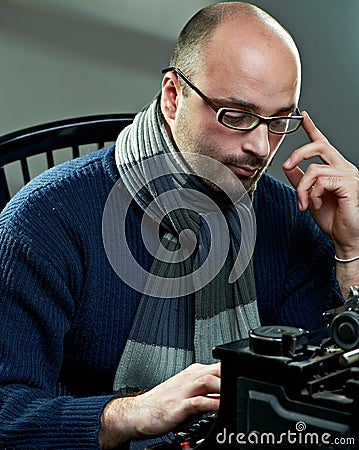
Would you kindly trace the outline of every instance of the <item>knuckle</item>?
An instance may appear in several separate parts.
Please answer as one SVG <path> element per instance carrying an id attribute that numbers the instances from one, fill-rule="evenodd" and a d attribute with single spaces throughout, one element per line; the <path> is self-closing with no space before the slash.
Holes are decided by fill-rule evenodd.
<path id="1" fill-rule="evenodd" d="M 314 163 L 310 163 L 312 164 L 309 164 L 306 171 L 308 175 L 314 176 L 318 174 L 323 168 L 323 167 L 327 167 L 322 164 Z"/>
<path id="2" fill-rule="evenodd" d="M 204 366 L 203 364 L 199 363 L 195 362 L 197 363 L 193 363 L 186 368 L 185 371 L 192 372 L 196 372 L 202 369 Z"/>
<path id="3" fill-rule="evenodd" d="M 219 406 L 219 399 L 210 399 L 203 396 L 197 396 L 189 399 L 188 406 L 188 411 L 192 413 L 205 412 L 203 411 L 217 410 Z"/>
<path id="4" fill-rule="evenodd" d="M 316 189 L 322 189 L 328 184 L 328 180 L 329 180 L 334 177 L 325 177 L 321 176 L 323 177 L 318 177 L 315 182 L 313 186 L 312 187 Z"/>
<path id="5" fill-rule="evenodd" d="M 354 192 L 359 190 L 359 178 L 356 177 L 351 179 L 351 183 L 352 189 Z"/>
<path id="6" fill-rule="evenodd" d="M 196 387 L 200 389 L 204 389 L 209 386 L 211 385 L 213 379 L 213 375 L 209 374 L 205 374 L 196 379 Z"/>
<path id="7" fill-rule="evenodd" d="M 200 363 L 196 362 L 192 364 L 191 363 L 191 367 L 196 369 L 200 369 L 206 366 Z"/>
<path id="8" fill-rule="evenodd" d="M 203 397 L 197 396 L 189 399 L 189 401 L 190 409 L 195 412 L 201 411 L 203 406 L 204 400 L 205 400 Z"/>

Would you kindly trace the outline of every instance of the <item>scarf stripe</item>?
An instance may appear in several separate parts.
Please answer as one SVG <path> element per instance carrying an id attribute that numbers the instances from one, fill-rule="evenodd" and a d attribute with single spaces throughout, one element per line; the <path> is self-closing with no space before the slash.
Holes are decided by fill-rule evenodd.
<path id="1" fill-rule="evenodd" d="M 153 387 L 153 381 L 147 374 L 160 372 L 156 379 L 157 384 L 161 383 L 192 363 L 193 359 L 193 352 L 190 350 L 152 345 L 129 340 L 127 344 L 127 350 L 121 360 L 121 364 L 118 369 L 114 385 L 114 391 L 123 393 L 136 392 Z M 141 364 L 133 364 L 135 361 L 141 361 Z M 121 381 L 126 379 L 126 382 Z"/>
<path id="2" fill-rule="evenodd" d="M 250 209 L 241 200 L 235 204 L 229 203 L 198 179 L 194 180 L 183 157 L 172 145 L 167 134 L 157 97 L 147 108 L 137 115 L 132 125 L 121 132 L 116 143 L 116 160 L 121 178 L 131 196 L 158 227 L 158 246 L 125 348 L 119 363 L 114 383 L 114 391 L 123 394 L 153 387 L 186 367 L 193 362 L 212 363 L 212 347 L 248 336 L 248 330 L 260 326 L 257 308 L 253 268 L 251 256 L 254 245 L 249 245 L 241 218 L 252 227 Z M 242 261 L 247 261 L 245 270 L 238 272 Z M 224 237 L 224 230 L 228 228 L 228 241 Z M 154 156 L 155 165 L 149 164 Z"/>

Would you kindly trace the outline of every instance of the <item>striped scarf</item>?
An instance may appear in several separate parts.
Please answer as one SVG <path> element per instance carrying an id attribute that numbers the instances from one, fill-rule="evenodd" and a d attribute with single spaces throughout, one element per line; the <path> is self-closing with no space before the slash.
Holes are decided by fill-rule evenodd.
<path id="1" fill-rule="evenodd" d="M 199 176 L 202 169 L 192 170 L 191 159 L 176 150 L 170 140 L 165 128 L 158 97 L 153 102 L 137 115 L 132 125 L 121 132 L 116 143 L 116 161 L 121 179 L 130 195 L 143 210 L 142 239 L 149 235 L 147 247 L 152 247 L 154 259 L 145 283 L 141 290 L 142 294 L 127 342 L 120 360 L 114 382 L 114 391 L 123 395 L 153 387 L 175 374 L 194 362 L 213 363 L 212 348 L 216 345 L 247 337 L 249 329 L 260 326 L 257 308 L 252 257 L 255 237 L 255 220 L 247 194 L 234 194 L 215 190 Z M 214 164 L 213 172 L 218 174 L 216 162 L 212 160 Z M 211 165 L 204 163 L 204 172 Z M 136 279 L 135 267 L 132 274 Z"/>

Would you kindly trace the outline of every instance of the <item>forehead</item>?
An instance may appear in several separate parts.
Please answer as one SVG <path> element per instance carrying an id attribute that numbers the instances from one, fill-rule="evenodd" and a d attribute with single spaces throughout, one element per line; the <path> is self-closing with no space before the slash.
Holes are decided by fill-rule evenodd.
<path id="1" fill-rule="evenodd" d="M 260 35 L 254 37 L 242 32 L 240 33 L 222 27 L 220 32 L 215 33 L 213 38 L 203 49 L 202 56 L 203 68 L 197 72 L 196 79 L 201 80 L 201 85 L 209 96 L 219 98 L 237 100 L 256 105 L 261 108 L 263 113 L 267 110 L 279 110 L 286 106 L 298 103 L 300 84 L 300 64 L 297 56 L 287 44 L 277 37 L 270 38 Z"/>

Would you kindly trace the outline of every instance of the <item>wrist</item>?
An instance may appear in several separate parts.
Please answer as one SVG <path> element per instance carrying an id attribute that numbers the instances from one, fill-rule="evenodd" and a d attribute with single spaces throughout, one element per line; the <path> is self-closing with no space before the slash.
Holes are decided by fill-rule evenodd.
<path id="1" fill-rule="evenodd" d="M 349 294 L 350 286 L 359 285 L 359 259 L 354 259 L 348 262 L 342 262 L 336 261 L 336 277 L 339 283 L 340 288 L 345 299 L 347 298 Z M 352 258 L 356 258 L 352 255 L 348 255 L 346 259 L 349 260 Z M 340 259 L 345 259 L 344 257 Z"/>
<path id="2" fill-rule="evenodd" d="M 110 401 L 104 408 L 101 418 L 101 428 L 99 434 L 99 439 L 101 450 L 107 450 L 114 449 L 120 445 L 130 440 L 138 437 L 136 434 L 135 428 L 132 424 L 131 415 L 132 417 L 132 402 L 133 398 L 129 397 L 122 398 L 116 398 Z"/>
<path id="3" fill-rule="evenodd" d="M 357 260 L 359 260 L 359 255 L 354 256 L 346 259 L 344 258 L 339 258 L 335 253 L 335 261 L 339 263 L 349 263 L 353 262 Z"/>
<path id="4" fill-rule="evenodd" d="M 350 262 L 354 261 L 359 258 L 359 243 L 358 245 L 354 243 L 351 245 L 339 245 L 335 244 L 335 260 L 338 262 Z"/>

